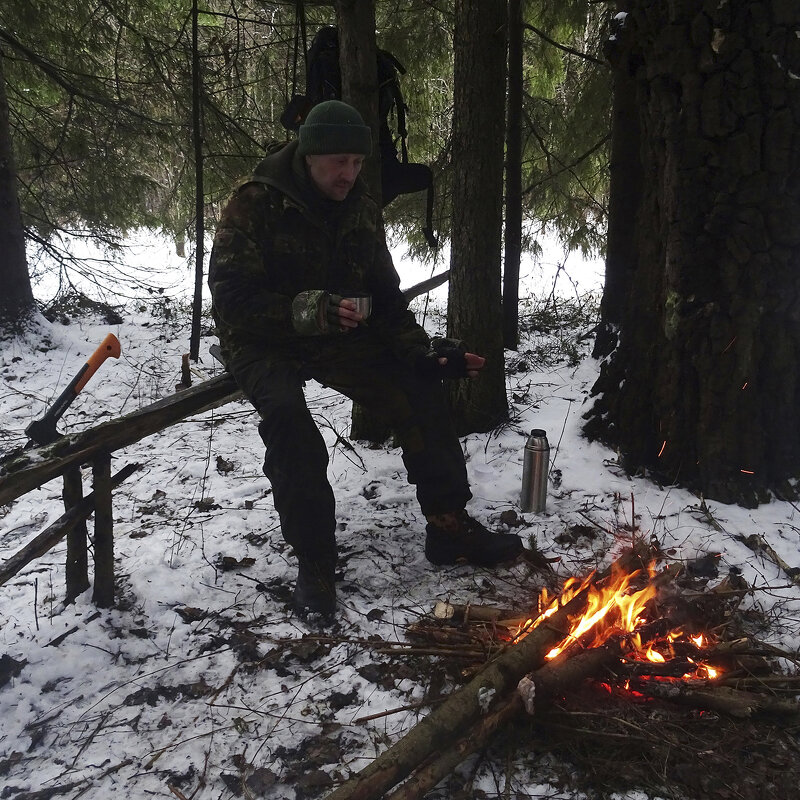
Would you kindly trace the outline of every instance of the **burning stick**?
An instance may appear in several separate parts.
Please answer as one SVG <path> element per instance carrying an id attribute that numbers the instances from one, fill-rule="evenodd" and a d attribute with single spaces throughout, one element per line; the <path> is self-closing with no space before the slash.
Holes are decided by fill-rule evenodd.
<path id="1" fill-rule="evenodd" d="M 769 714 L 797 716 L 800 712 L 800 706 L 797 702 L 733 689 L 728 687 L 700 688 L 684 682 L 678 683 L 669 683 L 653 680 L 635 678 L 630 681 L 630 688 L 643 694 L 668 700 L 695 708 L 714 711 L 739 718 L 748 718 L 762 714 Z"/>
<path id="2" fill-rule="evenodd" d="M 516 703 L 520 701 L 506 699 L 524 675 L 544 662 L 546 655 L 567 636 L 572 626 L 570 621 L 583 614 L 587 607 L 590 581 L 561 606 L 555 603 L 547 617 L 515 644 L 509 647 L 485 667 L 465 686 L 456 692 L 418 724 L 404 737 L 328 796 L 328 800 L 373 800 L 380 797 L 426 762 L 432 753 L 449 750 L 461 732 L 471 729 L 490 713 L 498 710 L 509 702 Z M 649 549 L 644 545 L 626 553 L 601 577 L 595 577 L 593 581 L 602 581 L 610 572 L 631 571 L 641 568 L 648 561 Z M 463 750 L 456 746 L 456 754 L 462 753 L 456 763 L 464 759 Z"/>
<path id="3" fill-rule="evenodd" d="M 570 657 L 569 652 L 565 651 L 542 668 L 522 678 L 517 687 L 517 693 L 522 700 L 526 711 L 532 715 L 544 704 L 549 704 L 555 698 L 564 694 L 566 690 L 591 677 L 595 677 L 617 662 L 620 657 L 619 642 L 610 642 L 603 646 L 591 649 Z"/>
<path id="4" fill-rule="evenodd" d="M 523 641 L 507 650 L 487 666 L 468 684 L 459 690 L 418 724 L 405 736 L 344 784 L 328 796 L 328 800 L 372 800 L 381 796 L 425 762 L 431 754 L 449 746 L 460 732 L 467 729 L 490 710 L 497 698 L 507 695 L 525 673 L 543 662 L 545 654 L 564 638 L 569 627 L 568 621 L 585 608 L 587 597 L 585 591 L 580 593 L 552 615 L 548 621 L 531 632 Z"/>

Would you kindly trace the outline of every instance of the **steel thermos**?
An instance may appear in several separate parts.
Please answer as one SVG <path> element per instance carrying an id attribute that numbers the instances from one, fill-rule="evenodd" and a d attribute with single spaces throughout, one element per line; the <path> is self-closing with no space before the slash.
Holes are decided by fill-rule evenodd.
<path id="1" fill-rule="evenodd" d="M 530 432 L 524 450 L 522 486 L 520 506 L 523 512 L 541 513 L 546 510 L 547 484 L 549 466 L 549 455 L 550 449 L 545 430 L 535 429 Z"/>

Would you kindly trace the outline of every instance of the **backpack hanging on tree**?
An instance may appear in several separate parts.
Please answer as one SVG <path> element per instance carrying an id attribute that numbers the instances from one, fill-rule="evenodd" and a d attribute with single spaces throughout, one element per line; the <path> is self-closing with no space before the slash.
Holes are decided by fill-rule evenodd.
<path id="1" fill-rule="evenodd" d="M 434 195 L 433 174 L 427 164 L 409 163 L 407 147 L 406 107 L 399 84 L 399 76 L 405 73 L 405 68 L 390 52 L 378 49 L 377 54 L 379 130 L 378 143 L 381 162 L 382 206 L 386 206 L 399 195 L 427 190 L 426 224 L 423 230 L 426 240 L 433 249 L 437 247 L 432 225 Z M 306 95 L 294 95 L 279 120 L 287 130 L 297 131 L 312 107 L 321 102 L 333 99 L 342 100 L 342 95 L 339 56 L 338 30 L 332 26 L 325 26 L 317 32 L 306 55 Z M 397 144 L 388 120 L 394 111 L 400 152 L 398 157 Z"/>

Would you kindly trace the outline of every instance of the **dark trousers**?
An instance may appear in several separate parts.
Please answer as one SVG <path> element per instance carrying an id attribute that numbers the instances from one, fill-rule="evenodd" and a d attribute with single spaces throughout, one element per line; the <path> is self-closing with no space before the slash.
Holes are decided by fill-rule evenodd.
<path id="1" fill-rule="evenodd" d="M 345 395 L 390 425 L 398 438 L 410 483 L 414 485 L 423 515 L 460 511 L 471 497 L 462 450 L 451 421 L 440 381 L 420 378 L 412 368 L 405 365 L 364 330 L 321 341 L 319 351 L 303 362 L 287 358 L 243 359 L 229 365 L 235 379 L 262 418 L 258 429 L 266 448 L 264 471 L 271 483 L 275 507 L 279 514 L 283 536 L 302 560 L 335 559 L 335 501 L 327 475 L 328 455 L 326 445 L 307 407 L 302 389 L 305 380 L 313 379 Z"/>

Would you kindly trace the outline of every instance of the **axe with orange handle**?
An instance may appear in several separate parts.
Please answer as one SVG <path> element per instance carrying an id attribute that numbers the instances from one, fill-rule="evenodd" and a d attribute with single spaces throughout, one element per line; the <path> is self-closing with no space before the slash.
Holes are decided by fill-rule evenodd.
<path id="1" fill-rule="evenodd" d="M 55 424 L 62 416 L 89 380 L 108 357 L 119 358 L 121 351 L 120 343 L 114 334 L 109 333 L 83 366 L 78 372 L 67 387 L 49 408 L 41 419 L 31 422 L 24 430 L 29 439 L 24 449 L 49 444 L 60 437 Z"/>

